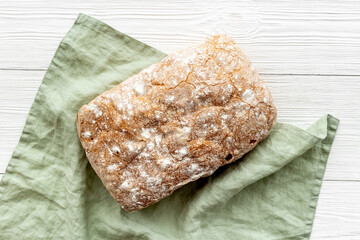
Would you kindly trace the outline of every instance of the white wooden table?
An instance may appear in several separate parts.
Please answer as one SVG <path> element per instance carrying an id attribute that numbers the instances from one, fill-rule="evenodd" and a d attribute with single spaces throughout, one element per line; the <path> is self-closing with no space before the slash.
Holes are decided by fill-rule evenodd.
<path id="1" fill-rule="evenodd" d="M 278 121 L 294 124 L 301 127 L 308 126 L 326 113 L 330 113 L 339 118 L 341 122 L 329 160 L 319 201 L 312 235 L 312 239 L 360 239 L 360 44 L 360 1 L 285 1 L 281 0 L 233 1 L 134 1 L 130 0 L 97 2 L 84 0 L 46 1 L 0 0 L 0 179 L 18 141 L 30 107 L 46 70 L 59 43 L 69 29 L 80 11 L 104 21 L 117 29 L 168 53 L 197 42 L 210 34 L 225 33 L 235 38 L 244 51 L 252 60 L 271 89 L 279 111 Z"/>

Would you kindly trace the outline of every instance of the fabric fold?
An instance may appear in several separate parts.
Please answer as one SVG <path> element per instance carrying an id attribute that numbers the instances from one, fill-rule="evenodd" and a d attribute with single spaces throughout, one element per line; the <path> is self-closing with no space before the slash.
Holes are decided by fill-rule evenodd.
<path id="1" fill-rule="evenodd" d="M 303 229 L 307 229 L 309 238 L 315 212 L 317 200 L 329 152 L 339 121 L 331 115 L 326 115 L 305 131 L 288 124 L 277 124 L 268 137 L 251 152 L 238 162 L 226 168 L 220 170 L 216 175 L 211 177 L 208 184 L 196 193 L 194 198 L 187 207 L 186 215 L 184 220 L 186 232 L 196 233 L 200 227 L 203 219 L 212 219 L 207 215 L 215 209 L 220 209 L 216 216 L 221 216 L 229 204 L 234 206 L 232 201 L 245 195 L 246 202 L 238 206 L 237 211 L 247 218 L 247 225 L 262 226 L 262 219 L 254 220 L 259 216 L 265 217 L 268 213 L 270 220 L 279 218 L 287 213 L 294 211 L 292 217 L 298 217 L 298 223 L 303 223 Z M 273 201 L 275 197 L 282 201 L 287 201 L 289 193 L 294 193 L 291 200 L 296 201 L 296 205 L 291 209 L 283 208 L 284 203 L 279 202 L 278 206 L 267 205 Z M 280 226 L 285 226 L 278 238 L 285 237 L 282 235 L 293 223 L 284 218 L 288 222 L 277 225 L 270 224 L 262 229 L 275 229 Z M 279 195 L 269 199 L 265 195 L 270 191 L 277 190 L 277 180 L 282 184 L 288 180 L 292 180 L 289 184 L 283 186 L 274 194 Z M 239 239 L 253 239 L 252 234 L 245 234 L 235 232 L 233 236 L 243 236 Z M 275 233 L 266 232 L 254 239 L 266 239 Z M 250 206 L 254 207 L 253 212 L 256 217 L 252 216 L 248 215 L 247 211 Z M 268 186 L 268 181 L 274 181 L 269 188 L 263 186 Z M 300 211 L 307 207 L 307 215 Z M 280 216 L 274 217 L 278 212 Z M 255 206 L 256 201 L 260 204 Z M 298 189 L 302 191 L 293 192 Z M 293 184 L 293 189 L 289 188 Z M 288 234 L 294 237 L 296 235 Z M 294 229 L 298 226 L 294 225 Z"/>
<path id="2" fill-rule="evenodd" d="M 188 239 L 309 239 L 318 197 L 327 160 L 339 121 L 330 115 L 325 116 L 307 130 L 303 130 L 288 124 L 277 124 L 269 136 L 252 151 L 235 163 L 221 168 L 211 176 L 188 184 L 153 206 L 133 213 L 124 212 L 110 195 L 89 164 L 77 136 L 75 120 L 78 109 L 99 94 L 114 86 L 148 66 L 161 60 L 165 54 L 114 29 L 99 20 L 80 14 L 75 23 L 60 44 L 45 75 L 30 111 L 22 135 L 0 184 L 0 239 Z"/>
<path id="3" fill-rule="evenodd" d="M 279 170 L 297 157 L 303 154 L 318 143 L 326 138 L 327 134 L 328 118 L 330 122 L 333 118 L 330 114 L 323 117 L 307 131 L 303 131 L 291 125 L 279 123 L 275 126 L 267 138 L 258 145 L 256 151 L 252 151 L 230 166 L 220 170 L 221 174 L 217 177 L 211 180 L 211 184 L 208 184 L 206 189 L 202 189 L 196 193 L 194 199 L 188 207 L 192 210 L 193 214 L 196 214 L 196 209 L 200 213 L 212 208 L 219 204 L 226 204 L 227 200 L 249 185 Z M 313 129 L 317 129 L 315 133 Z M 192 218 L 196 216 L 188 216 Z M 278 146 L 282 146 L 280 149 Z"/>

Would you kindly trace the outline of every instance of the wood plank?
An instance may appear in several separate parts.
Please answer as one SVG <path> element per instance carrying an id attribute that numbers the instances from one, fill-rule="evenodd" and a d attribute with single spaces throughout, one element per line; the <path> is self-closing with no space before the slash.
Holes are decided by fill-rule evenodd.
<path id="1" fill-rule="evenodd" d="M 360 182 L 341 182 L 325 181 L 322 186 L 312 232 L 311 240 L 326 240 L 331 239 L 352 240 L 360 238 L 360 203 Z"/>
<path id="2" fill-rule="evenodd" d="M 357 160 L 360 155 L 360 131 L 358 124 L 360 121 L 360 113 L 356 104 L 360 101 L 360 82 L 357 77 L 343 76 L 344 77 L 316 76 L 303 76 L 263 75 L 263 78 L 270 88 L 275 99 L 278 110 L 278 121 L 293 124 L 300 127 L 305 128 L 312 124 L 325 114 L 330 113 L 339 118 L 341 122 L 329 160 L 325 178 L 329 180 L 360 180 L 360 162 Z M 0 71 L 0 99 L 0 173 L 3 173 L 20 136 L 29 110 L 44 73 L 43 71 L 3 71 Z"/>
<path id="3" fill-rule="evenodd" d="M 293 124 L 305 128 L 311 124 L 324 114 L 329 112 L 340 118 L 341 122 L 330 157 L 320 197 L 311 239 L 360 239 L 360 234 L 360 190 L 360 164 L 358 160 L 360 152 L 360 130 L 358 126 L 360 115 L 359 108 L 355 105 L 360 101 L 358 77 L 345 76 L 339 77 L 329 76 L 282 76 L 287 74 L 360 75 L 360 62 L 358 57 L 360 52 L 360 2 L 328 0 L 324 1 L 267 1 L 263 0 L 247 1 L 183 1 L 129 1 L 131 0 L 101 2 L 80 0 L 79 1 L 65 0 L 60 2 L 40 0 L 29 1 L 23 0 L 14 1 L 2 0 L 0 4 L 0 181 L 20 135 L 35 94 L 45 71 L 1 71 L 7 69 L 46 69 L 59 43 L 71 26 L 78 13 L 82 12 L 101 19 L 117 29 L 133 36 L 165 52 L 172 52 L 195 43 L 210 34 L 225 33 L 233 36 L 263 75 L 274 95 L 279 112 L 279 121 Z"/>
<path id="4" fill-rule="evenodd" d="M 141 0 L 137 1 L 126 0 L 118 2 L 110 1 L 105 2 L 64 0 L 60 2 L 40 0 L 29 1 L 21 0 L 17 1 L 3 0 L 0 4 L 0 69 L 46 69 L 59 43 L 73 23 L 78 13 L 82 12 L 103 20 L 117 29 L 133 36 L 165 52 L 172 52 L 181 48 L 195 43 L 209 34 L 226 33 L 234 37 L 262 73 L 324 74 L 360 75 L 360 62 L 358 57 L 360 53 L 360 1 L 340 1 L 333 0 L 321 1 L 267 1 L 263 0 L 253 1 L 244 0 L 240 1 L 164 1 L 158 2 Z"/>

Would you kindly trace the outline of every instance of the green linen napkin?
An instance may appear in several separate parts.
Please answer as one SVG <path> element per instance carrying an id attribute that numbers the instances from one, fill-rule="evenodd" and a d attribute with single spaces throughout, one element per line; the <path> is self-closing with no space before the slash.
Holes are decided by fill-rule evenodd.
<path id="1" fill-rule="evenodd" d="M 153 206 L 133 213 L 124 212 L 107 191 L 87 160 L 76 133 L 76 114 L 79 108 L 99 94 L 121 82 L 151 64 L 161 60 L 165 54 L 113 29 L 105 24 L 88 16 L 80 14 L 74 25 L 62 41 L 50 65 L 33 103 L 20 140 L 14 152 L 0 185 L 0 239 L 154 239 L 158 240 L 183 239 L 308 239 L 310 235 L 317 201 L 327 160 L 339 121 L 328 114 L 305 131 L 288 124 L 277 124 L 269 136 L 252 151 L 236 163 L 222 167 L 211 176 L 188 184 Z"/>

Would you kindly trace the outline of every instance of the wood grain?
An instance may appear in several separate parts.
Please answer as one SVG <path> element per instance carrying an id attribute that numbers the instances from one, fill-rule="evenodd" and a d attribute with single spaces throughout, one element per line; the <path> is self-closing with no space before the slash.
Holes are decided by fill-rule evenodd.
<path id="1" fill-rule="evenodd" d="M 320 1 L 220 1 L 133 1 L 127 0 L 115 2 L 81 1 L 66 0 L 62 1 L 4 1 L 0 1 L 0 69 L 46 69 L 60 41 L 71 26 L 78 13 L 82 12 L 103 20 L 115 28 L 151 45 L 165 52 L 172 52 L 182 47 L 190 45 L 211 34 L 226 33 L 234 37 L 247 54 L 253 61 L 261 73 L 268 74 L 319 74 L 360 75 L 360 13 L 360 1 L 338 1 L 334 0 Z"/>
<path id="2" fill-rule="evenodd" d="M 341 119 L 340 126 L 330 156 L 322 188 L 311 239 L 360 239 L 360 160 L 360 111 L 358 105 L 360 99 L 360 1 L 353 0 L 343 1 L 332 0 L 318 1 L 288 1 L 280 0 L 270 1 L 260 0 L 250 1 L 246 0 L 236 1 L 215 0 L 209 1 L 187 1 L 183 0 L 169 1 L 99 1 L 72 0 L 54 1 L 36 0 L 32 1 L 22 0 L 15 1 L 4 0 L 0 2 L 0 180 L 13 151 L 18 141 L 29 110 L 46 69 L 54 54 L 59 43 L 69 29 L 80 12 L 96 17 L 117 29 L 168 53 L 193 44 L 210 34 L 225 33 L 233 36 L 261 73 L 273 93 L 279 113 L 279 121 L 293 124 L 305 128 L 328 112 Z"/>
<path id="3" fill-rule="evenodd" d="M 312 240 L 327 240 L 331 239 L 336 240 L 352 240 L 359 239 L 360 233 L 360 217 L 359 219 L 360 211 L 360 191 L 353 191 L 356 189 L 360 189 L 360 182 L 341 182 L 325 181 L 323 183 L 319 199 L 311 237 Z"/>

